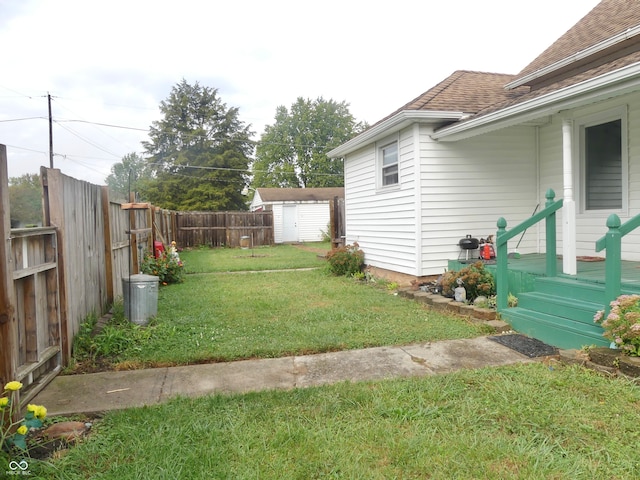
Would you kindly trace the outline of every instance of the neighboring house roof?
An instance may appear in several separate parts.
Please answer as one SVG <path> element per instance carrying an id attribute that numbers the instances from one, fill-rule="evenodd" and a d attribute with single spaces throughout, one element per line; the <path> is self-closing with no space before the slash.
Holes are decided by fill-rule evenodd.
<path id="1" fill-rule="evenodd" d="M 344 187 L 328 187 L 326 188 L 260 188 L 256 189 L 261 198 L 262 202 L 297 201 L 328 201 L 335 197 L 344 198 Z"/>
<path id="2" fill-rule="evenodd" d="M 381 137 L 386 133 L 406 126 L 412 121 L 431 121 L 437 128 L 434 138 L 461 138 L 471 132 L 482 133 L 481 129 L 501 128 L 511 118 L 517 115 L 529 121 L 550 113 L 549 105 L 565 102 L 564 108 L 576 106 L 585 92 L 600 91 L 602 99 L 611 94 L 601 90 L 607 82 L 640 81 L 640 0 L 603 0 L 517 75 L 510 75 L 480 72 L 457 71 L 435 86 L 372 126 L 369 130 L 330 152 L 330 156 L 341 156 Z M 589 101 L 598 101 L 595 95 Z"/>

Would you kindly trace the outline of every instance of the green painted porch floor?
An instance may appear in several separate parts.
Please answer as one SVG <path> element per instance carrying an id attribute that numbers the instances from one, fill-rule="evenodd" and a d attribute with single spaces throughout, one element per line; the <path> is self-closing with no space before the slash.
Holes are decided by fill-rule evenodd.
<path id="1" fill-rule="evenodd" d="M 535 275 L 545 275 L 545 254 L 528 254 L 526 255 L 521 255 L 520 258 L 510 258 L 508 261 L 508 268 L 513 270 L 525 272 Z M 605 261 L 577 261 L 577 275 L 574 277 L 578 280 L 605 284 Z M 622 261 L 621 270 L 621 280 L 623 285 L 629 288 L 636 290 L 640 293 L 640 262 Z M 562 258 L 557 258 L 557 265 L 558 276 L 565 276 L 562 273 Z"/>

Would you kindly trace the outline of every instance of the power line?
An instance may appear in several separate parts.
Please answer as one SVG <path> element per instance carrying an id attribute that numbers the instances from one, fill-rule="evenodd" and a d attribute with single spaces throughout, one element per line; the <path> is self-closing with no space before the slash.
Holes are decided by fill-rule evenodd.
<path id="1" fill-rule="evenodd" d="M 13 122 L 21 121 L 38 119 L 42 119 L 46 120 L 46 117 L 28 117 L 24 118 L 10 119 L 0 120 L 0 123 Z"/>

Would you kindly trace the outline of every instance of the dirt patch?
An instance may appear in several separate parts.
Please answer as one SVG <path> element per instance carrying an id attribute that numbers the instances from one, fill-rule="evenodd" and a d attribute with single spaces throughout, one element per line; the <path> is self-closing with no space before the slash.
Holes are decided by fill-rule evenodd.
<path id="1" fill-rule="evenodd" d="M 320 256 L 325 257 L 328 252 L 329 251 L 325 248 L 319 247 L 306 245 L 304 244 L 292 244 L 293 246 L 302 250 L 308 251 L 311 252 L 316 253 Z"/>

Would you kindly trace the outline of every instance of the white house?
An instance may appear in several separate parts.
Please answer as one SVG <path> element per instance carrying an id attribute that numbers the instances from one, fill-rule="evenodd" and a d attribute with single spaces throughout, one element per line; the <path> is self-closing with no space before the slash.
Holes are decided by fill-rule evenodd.
<path id="1" fill-rule="evenodd" d="M 499 249 L 511 237 L 510 250 L 515 246 L 514 236 L 535 220 L 546 219 L 528 227 L 517 248 L 520 254 L 544 254 L 545 274 L 533 273 L 534 278 L 518 293 L 518 308 L 507 308 L 506 299 L 512 288 L 516 262 L 499 253 L 496 273 L 498 308 L 514 329 L 566 349 L 604 343 L 601 327 L 593 323 L 593 315 L 621 293 L 640 293 L 640 268 L 624 263 L 640 261 L 640 157 L 640 3 L 636 0 L 604 0 L 515 76 L 459 70 L 351 140 L 329 152 L 329 157 L 344 158 L 346 243 L 358 242 L 368 265 L 417 278 L 440 274 L 460 255 L 459 240 L 469 234 L 477 238 L 496 234 Z M 584 259 L 597 254 L 606 254 L 604 281 L 588 274 Z M 555 192 L 556 202 L 546 201 L 547 192 Z M 556 253 L 562 256 L 558 270 Z"/>
<path id="2" fill-rule="evenodd" d="M 257 188 L 250 206 L 250 211 L 273 210 L 274 232 L 274 242 L 277 243 L 322 241 L 323 237 L 328 231 L 330 219 L 330 203 L 335 197 L 344 198 L 344 190 L 341 186 L 333 188 Z"/>
<path id="3" fill-rule="evenodd" d="M 469 234 L 479 238 L 496 233 L 496 220 L 503 216 L 513 226 L 531 216 L 537 205 L 544 205 L 546 191 L 551 187 L 564 202 L 558 236 L 558 251 L 564 255 L 564 273 L 575 273 L 577 255 L 594 255 L 594 242 L 607 231 L 605 225 L 608 214 L 617 213 L 623 222 L 640 211 L 640 3 L 633 0 L 604 0 L 516 76 L 459 70 L 348 142 L 329 152 L 330 157 L 345 159 L 346 243 L 359 242 L 369 265 L 418 277 L 442 273 L 449 260 L 459 255 L 458 241 Z M 542 252 L 543 227 L 529 228 L 518 249 L 521 253 Z M 625 236 L 623 258 L 640 261 L 640 233 Z"/>

